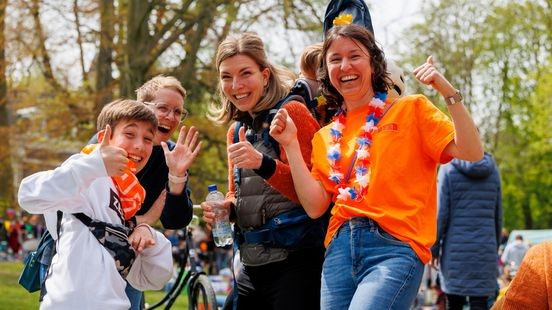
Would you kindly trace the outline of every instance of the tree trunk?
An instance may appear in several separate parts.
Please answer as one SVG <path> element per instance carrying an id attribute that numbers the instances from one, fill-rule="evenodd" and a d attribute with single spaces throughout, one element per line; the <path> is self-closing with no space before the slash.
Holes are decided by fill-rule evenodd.
<path id="1" fill-rule="evenodd" d="M 0 0 L 0 136 L 3 137 L 3 142 L 0 146 L 0 210 L 9 207 L 13 207 L 14 200 L 12 183 L 13 173 L 11 164 L 10 149 L 11 151 L 10 145 L 9 122 L 7 102 L 7 89 L 6 68 L 5 45 L 5 17 L 7 2 L 7 0 Z"/>
<path id="2" fill-rule="evenodd" d="M 100 4 L 100 18 L 101 20 L 100 43 L 96 66 L 96 94 L 94 106 L 94 119 L 96 119 L 100 112 L 103 106 L 111 101 L 113 97 L 113 82 L 112 71 L 114 35 L 115 31 L 114 27 L 115 23 L 114 17 L 114 7 L 113 0 L 102 0 Z"/>
<path id="3" fill-rule="evenodd" d="M 122 97 L 135 98 L 134 92 L 143 82 L 148 69 L 148 63 L 149 51 L 147 48 L 150 36 L 148 32 L 148 18 L 151 11 L 151 7 L 148 1 L 136 0 L 130 0 L 127 15 L 127 24 L 126 43 L 124 54 L 124 63 L 121 71 L 121 83 L 120 88 Z"/>

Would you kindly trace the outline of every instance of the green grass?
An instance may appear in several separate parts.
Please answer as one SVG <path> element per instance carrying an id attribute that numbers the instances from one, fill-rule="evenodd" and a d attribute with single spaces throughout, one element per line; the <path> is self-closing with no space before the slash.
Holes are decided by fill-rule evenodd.
<path id="1" fill-rule="evenodd" d="M 23 262 L 0 262 L 0 309 L 21 310 L 33 309 L 34 310 L 39 308 L 39 304 L 38 300 L 40 292 L 30 293 L 18 284 L 19 275 L 23 267 Z M 146 297 L 146 302 L 152 304 L 164 297 L 165 293 L 161 291 L 148 291 L 145 293 Z M 185 291 L 176 301 L 173 305 L 172 309 L 187 309 L 188 305 Z"/>
<path id="2" fill-rule="evenodd" d="M 0 309 L 20 310 L 33 309 L 39 309 L 39 304 L 38 300 L 40 292 L 30 293 L 18 284 L 19 275 L 23 267 L 23 262 L 0 262 L 0 291 L 2 292 L 0 295 Z"/>
<path id="3" fill-rule="evenodd" d="M 161 291 L 148 291 L 145 293 L 146 299 L 146 303 L 150 305 L 152 305 L 160 300 L 165 296 L 165 292 Z M 172 309 L 187 309 L 188 307 L 188 302 L 187 295 L 184 288 L 182 293 L 173 304 Z M 159 307 L 156 309 L 164 309 L 164 307 Z"/>

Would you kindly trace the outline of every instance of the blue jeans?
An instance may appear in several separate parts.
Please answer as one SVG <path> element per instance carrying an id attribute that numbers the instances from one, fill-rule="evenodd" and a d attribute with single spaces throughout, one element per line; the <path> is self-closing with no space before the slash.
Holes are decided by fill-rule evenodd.
<path id="1" fill-rule="evenodd" d="M 337 310 L 344 309 L 409 309 L 414 301 L 423 275 L 424 266 L 416 254 L 408 244 L 397 239 L 380 228 L 377 223 L 367 218 L 353 218 L 344 223 L 333 238 L 326 251 L 326 255 L 323 266 L 321 290 L 321 309 Z"/>
<path id="2" fill-rule="evenodd" d="M 131 305 L 130 310 L 140 310 L 142 309 L 141 305 L 141 301 L 143 292 L 131 286 L 131 284 L 127 282 L 125 292 L 130 301 Z"/>

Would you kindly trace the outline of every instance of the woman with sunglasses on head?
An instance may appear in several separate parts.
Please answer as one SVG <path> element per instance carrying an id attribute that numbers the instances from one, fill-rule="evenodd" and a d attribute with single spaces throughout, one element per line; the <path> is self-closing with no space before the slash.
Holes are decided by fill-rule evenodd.
<path id="1" fill-rule="evenodd" d="M 477 130 L 456 89 L 433 67 L 432 58 L 414 71 L 416 78 L 425 85 L 430 85 L 446 99 L 452 121 L 425 97 L 421 95 L 407 96 L 394 100 L 387 100 L 387 92 L 391 84 L 387 71 L 383 52 L 377 45 L 371 32 L 358 25 L 335 26 L 326 33 L 318 76 L 327 104 L 340 109 L 333 122 L 318 131 L 312 141 L 312 170 L 306 165 L 299 150 L 296 122 L 282 110 L 277 113 L 271 125 L 270 133 L 286 151 L 298 197 L 310 217 L 317 218 L 325 212 L 330 202 L 334 202 L 325 244 L 327 248 L 322 274 L 321 307 L 327 309 L 409 309 L 416 296 L 425 265 L 431 258 L 430 248 L 436 239 L 436 168 L 439 163 L 446 163 L 454 157 L 474 161 L 481 159 L 483 154 Z"/>
<path id="2" fill-rule="evenodd" d="M 231 123 L 227 135 L 228 169 L 228 192 L 223 205 L 235 213 L 235 239 L 240 251 L 240 259 L 244 266 L 237 278 L 237 309 L 319 309 L 320 275 L 323 257 L 322 233 L 314 243 L 301 249 L 284 247 L 281 243 L 266 240 L 255 242 L 248 238 L 275 217 L 286 212 L 302 210 L 293 186 L 286 155 L 280 147 L 276 148 L 270 141 L 267 118 L 271 109 L 288 94 L 295 77 L 289 70 L 275 65 L 268 61 L 262 39 L 254 33 L 231 34 L 219 45 L 216 56 L 216 66 L 219 76 L 219 92 L 222 102 L 210 108 L 210 118 L 221 124 Z M 295 121 L 302 124 L 302 134 L 299 140 L 301 157 L 308 162 L 311 154 L 311 140 L 319 126 L 304 104 L 296 101 L 290 101 L 282 106 Z M 202 206 L 205 222 L 213 223 L 214 213 L 210 202 L 203 202 Z M 235 295 L 230 294 L 223 309 L 231 309 Z M 235 139 L 236 126 L 239 130 L 237 143 Z M 244 126 L 239 127 L 238 122 Z"/>

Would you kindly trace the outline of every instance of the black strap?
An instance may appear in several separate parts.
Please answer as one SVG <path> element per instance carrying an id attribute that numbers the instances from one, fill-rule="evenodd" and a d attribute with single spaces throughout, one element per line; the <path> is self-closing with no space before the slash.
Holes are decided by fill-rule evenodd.
<path id="1" fill-rule="evenodd" d="M 50 263 L 47 268 L 46 273 L 46 277 L 50 271 L 51 261 L 52 258 L 56 253 L 57 252 L 56 247 L 58 241 L 60 237 L 61 227 L 61 223 L 63 215 L 62 211 L 58 210 L 57 213 L 56 229 L 57 237 L 51 251 L 51 253 L 49 253 L 50 257 Z M 39 302 L 43 302 L 42 301 L 47 292 L 45 284 L 45 280 L 41 283 L 40 287 Z"/>
<path id="2" fill-rule="evenodd" d="M 74 213 L 73 215 L 87 226 L 90 226 L 92 222 L 92 219 L 83 213 Z"/>
<path id="3" fill-rule="evenodd" d="M 56 228 L 57 234 L 58 240 L 60 236 L 61 226 L 61 221 L 63 216 L 63 212 L 58 210 L 57 213 L 57 224 Z"/>

